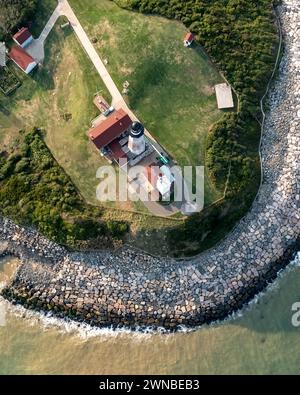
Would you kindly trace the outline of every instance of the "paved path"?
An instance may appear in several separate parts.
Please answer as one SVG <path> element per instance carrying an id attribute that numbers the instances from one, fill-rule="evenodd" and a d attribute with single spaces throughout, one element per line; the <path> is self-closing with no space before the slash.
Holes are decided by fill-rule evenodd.
<path id="1" fill-rule="evenodd" d="M 199 256 L 181 261 L 154 257 L 126 248 L 120 250 L 94 253 L 69 252 L 49 241 L 32 229 L 24 229 L 0 217 L 0 241 L 8 241 L 8 248 L 1 253 L 9 253 L 20 257 L 24 263 L 6 295 L 10 299 L 16 299 L 34 308 L 49 304 L 49 300 L 68 317 L 70 308 L 85 321 L 101 327 L 122 324 L 127 327 L 142 326 L 173 328 L 184 325 L 193 326 L 221 319 L 240 308 L 262 290 L 288 262 L 299 245 L 300 223 L 300 66 L 299 46 L 300 38 L 300 9 L 299 0 L 284 0 L 278 10 L 283 28 L 285 43 L 278 76 L 268 97 L 270 105 L 265 124 L 262 146 L 264 181 L 259 194 L 250 211 L 233 231 L 220 243 Z"/>
<path id="2" fill-rule="evenodd" d="M 46 40 L 48 36 L 61 14 L 61 4 L 58 4 L 57 8 L 55 9 L 39 37 L 32 42 L 26 49 L 26 50 L 38 63 L 42 63 L 44 60 L 45 55 L 44 52 L 44 45 Z"/>
<path id="3" fill-rule="evenodd" d="M 57 20 L 61 15 L 61 4 L 59 3 L 57 7 L 54 11 L 44 28 L 42 32 L 39 37 L 40 42 L 44 43 L 46 40 L 49 34 L 57 21 Z"/>
<path id="4" fill-rule="evenodd" d="M 118 107 L 125 107 L 130 112 L 122 96 L 102 61 L 88 37 L 75 14 L 72 9 L 67 0 L 59 0 L 58 4 L 39 37 L 32 42 L 25 50 L 36 60 L 40 63 L 44 61 L 44 47 L 46 39 L 60 16 L 66 16 L 79 40 L 96 69 L 106 86 L 112 97 L 112 105 Z"/>
<path id="5" fill-rule="evenodd" d="M 112 97 L 112 105 L 115 106 L 118 104 L 127 107 L 127 106 L 122 96 L 98 54 L 84 30 L 75 14 L 72 9 L 67 0 L 59 0 L 58 10 L 60 13 L 60 15 L 65 15 L 69 20 L 74 30 L 74 31 L 82 45 L 95 67 L 110 93 Z"/>
<path id="6" fill-rule="evenodd" d="M 112 105 L 117 109 L 122 108 L 129 114 L 132 119 L 137 121 L 138 119 L 128 106 L 101 59 L 79 21 L 67 0 L 59 0 L 58 6 L 57 6 L 42 32 L 38 39 L 34 40 L 31 45 L 27 47 L 27 50 L 35 60 L 41 63 L 44 59 L 44 44 L 49 34 L 60 16 L 66 16 L 68 19 L 77 37 L 93 64 L 107 88 L 112 98 Z M 146 205 L 149 210 L 155 215 L 162 216 L 169 216 L 179 211 L 180 211 L 180 205 L 170 205 L 169 207 L 165 207 L 158 203 L 152 202 L 148 202 Z M 157 150 L 168 156 L 168 155 L 165 151 L 146 129 L 145 133 Z"/>
<path id="7" fill-rule="evenodd" d="M 111 95 L 112 99 L 112 105 L 116 108 L 123 108 L 130 116 L 134 120 L 138 120 L 138 119 L 128 106 L 101 59 L 87 35 L 67 0 L 59 0 L 58 10 L 60 14 L 66 16 L 69 20 L 73 28 L 75 33 L 92 62 Z M 162 216 L 169 216 L 181 210 L 177 205 L 170 205 L 169 207 L 165 207 L 158 203 L 152 202 L 145 202 L 146 207 L 155 215 Z M 159 152 L 167 154 L 163 149 L 148 131 L 144 132 Z"/>

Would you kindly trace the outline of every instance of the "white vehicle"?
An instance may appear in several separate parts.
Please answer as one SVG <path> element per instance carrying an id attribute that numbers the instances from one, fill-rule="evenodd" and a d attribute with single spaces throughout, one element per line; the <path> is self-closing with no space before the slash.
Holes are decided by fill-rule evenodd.
<path id="1" fill-rule="evenodd" d="M 109 107 L 104 113 L 103 111 L 103 115 L 107 117 L 107 116 L 111 114 L 115 109 L 112 105 L 111 107 Z"/>

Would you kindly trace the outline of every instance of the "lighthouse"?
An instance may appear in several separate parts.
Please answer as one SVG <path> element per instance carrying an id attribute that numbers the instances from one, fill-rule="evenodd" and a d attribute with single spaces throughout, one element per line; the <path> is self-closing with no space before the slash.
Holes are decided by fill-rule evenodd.
<path id="1" fill-rule="evenodd" d="M 145 151 L 145 146 L 144 129 L 143 125 L 139 122 L 133 122 L 130 129 L 128 143 L 128 147 L 131 152 L 135 155 L 137 156 L 141 154 Z"/>

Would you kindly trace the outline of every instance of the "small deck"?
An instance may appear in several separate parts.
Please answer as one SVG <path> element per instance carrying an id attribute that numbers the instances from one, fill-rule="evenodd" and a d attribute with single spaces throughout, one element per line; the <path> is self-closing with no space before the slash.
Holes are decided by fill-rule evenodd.
<path id="1" fill-rule="evenodd" d="M 222 84 L 215 85 L 215 89 L 217 100 L 219 110 L 220 109 L 226 109 L 233 108 L 234 106 L 232 91 L 231 87 L 226 83 L 222 83 Z"/>
<path id="2" fill-rule="evenodd" d="M 94 104 L 100 111 L 102 113 L 108 110 L 110 106 L 109 105 L 103 97 L 99 95 L 96 95 L 94 98 L 93 102 Z"/>

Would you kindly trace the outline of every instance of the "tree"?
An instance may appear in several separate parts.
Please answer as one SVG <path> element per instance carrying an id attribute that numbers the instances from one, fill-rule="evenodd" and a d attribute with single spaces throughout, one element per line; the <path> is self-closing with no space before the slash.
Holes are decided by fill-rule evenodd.
<path id="1" fill-rule="evenodd" d="M 38 0 L 0 0 L 0 7 L 1 11 L 0 16 L 0 39 L 2 40 L 6 37 L 13 33 L 16 29 L 30 20 L 36 10 Z"/>

